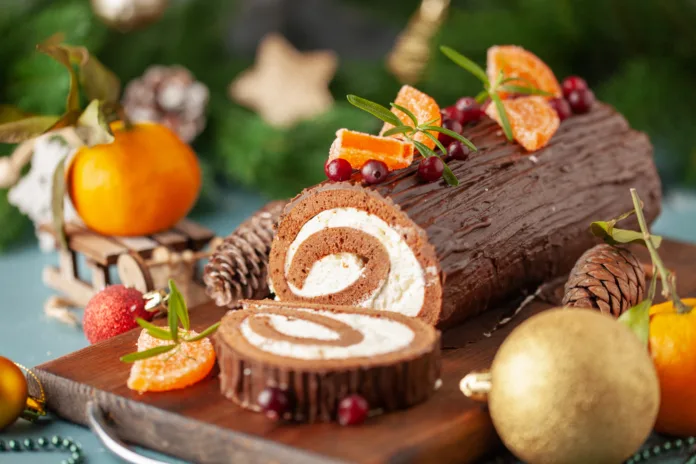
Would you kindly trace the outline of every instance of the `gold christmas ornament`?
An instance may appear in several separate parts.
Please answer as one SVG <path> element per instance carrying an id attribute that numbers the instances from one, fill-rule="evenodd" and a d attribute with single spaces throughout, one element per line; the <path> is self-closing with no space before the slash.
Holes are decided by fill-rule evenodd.
<path id="1" fill-rule="evenodd" d="M 337 63 L 336 55 L 331 51 L 299 52 L 282 36 L 275 34 L 269 34 L 259 44 L 255 66 L 241 73 L 230 85 L 229 90 L 230 96 L 234 101 L 255 111 L 269 124 L 276 127 L 289 127 L 300 121 L 314 117 L 329 110 L 333 103 L 333 98 L 328 88 L 329 83 L 335 74 Z"/>
<path id="2" fill-rule="evenodd" d="M 527 320 L 512 332 L 500 347 L 489 371 L 471 373 L 462 380 L 460 387 L 463 393 L 472 399 L 487 400 L 494 425 L 504 444 L 520 459 L 531 464 L 544 463 L 564 464 L 585 463 L 606 464 L 623 462 L 641 446 L 652 430 L 659 406 L 659 385 L 654 366 L 646 349 L 629 329 L 606 315 L 584 309 L 558 309 L 543 312 Z"/>
<path id="3" fill-rule="evenodd" d="M 0 430 L 15 422 L 24 410 L 28 397 L 28 387 L 25 375 L 13 362 L 6 358 L 0 356 Z"/>
<path id="4" fill-rule="evenodd" d="M 164 13 L 169 3 L 169 0 L 91 0 L 92 9 L 94 13 L 99 19 L 110 27 L 122 31 L 128 31 L 146 26 L 158 20 Z"/>

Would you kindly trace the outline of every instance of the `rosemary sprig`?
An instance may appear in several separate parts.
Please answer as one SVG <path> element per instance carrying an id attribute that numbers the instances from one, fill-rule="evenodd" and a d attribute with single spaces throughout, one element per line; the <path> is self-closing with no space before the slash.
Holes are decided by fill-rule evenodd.
<path id="1" fill-rule="evenodd" d="M 190 336 L 190 320 L 187 306 L 182 295 L 173 280 L 169 279 L 169 285 L 170 291 L 168 305 L 168 328 L 159 327 L 141 318 L 137 318 L 135 321 L 153 337 L 162 340 L 172 341 L 172 344 L 155 347 L 141 352 L 136 352 L 128 354 L 119 359 L 123 362 L 130 363 L 159 355 L 177 349 L 183 343 L 190 343 L 198 341 L 211 335 L 217 330 L 220 324 L 219 322 L 212 325 L 200 333 L 194 336 Z"/>
<path id="2" fill-rule="evenodd" d="M 355 95 L 348 95 L 347 100 L 356 107 L 371 114 L 381 120 L 394 126 L 394 127 L 384 132 L 383 136 L 389 136 L 401 134 L 412 143 L 421 155 L 425 158 L 438 155 L 426 145 L 414 139 L 415 134 L 421 133 L 432 141 L 446 155 L 447 150 L 432 132 L 444 133 L 466 145 L 473 151 L 477 151 L 475 145 L 460 134 L 439 126 L 432 125 L 437 119 L 419 124 L 415 115 L 405 107 L 392 103 L 391 106 L 403 112 L 412 122 L 413 126 L 405 124 L 389 109 L 379 104 Z M 443 160 L 444 166 L 443 177 L 449 186 L 459 186 L 459 181 L 447 164 Z"/>
<path id="3" fill-rule="evenodd" d="M 489 97 L 495 105 L 501 121 L 504 134 L 509 141 L 513 141 L 513 135 L 511 126 L 499 92 L 517 93 L 528 95 L 537 95 L 553 97 L 553 94 L 534 87 L 530 81 L 524 78 L 518 77 L 505 77 L 501 71 L 498 75 L 495 80 L 491 82 L 485 71 L 473 61 L 447 46 L 440 46 L 441 52 L 456 64 L 472 74 L 482 82 L 484 89 L 475 96 L 476 102 L 481 103 Z M 510 84 L 515 81 L 527 84 L 527 85 Z"/>

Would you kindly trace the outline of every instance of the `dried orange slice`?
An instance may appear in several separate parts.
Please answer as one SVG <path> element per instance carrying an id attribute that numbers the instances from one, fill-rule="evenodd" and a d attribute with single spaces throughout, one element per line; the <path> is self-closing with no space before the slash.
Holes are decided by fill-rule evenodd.
<path id="1" fill-rule="evenodd" d="M 420 125 L 430 121 L 430 125 L 441 126 L 441 117 L 440 108 L 432 97 L 408 85 L 404 85 L 398 93 L 394 103 L 407 109 L 414 115 Z M 415 125 L 412 119 L 404 112 L 396 108 L 392 108 L 392 112 L 401 120 L 403 124 L 414 127 Z M 422 133 L 418 133 L 413 136 L 413 139 L 424 144 L 432 149 L 436 146 L 434 141 Z M 386 122 L 379 134 L 381 135 L 394 126 Z M 434 131 L 428 131 L 437 139 L 438 133 Z M 397 134 L 392 137 L 400 138 L 404 138 L 403 134 Z"/>
<path id="2" fill-rule="evenodd" d="M 400 169 L 410 166 L 413 160 L 414 154 L 413 144 L 390 137 L 382 137 L 345 129 L 339 129 L 336 134 L 336 138 L 331 146 L 329 154 L 329 160 L 340 158 L 344 159 L 350 163 L 352 168 L 359 169 L 369 160 L 376 160 L 383 161 L 390 170 Z"/>
<path id="3" fill-rule="evenodd" d="M 205 378 L 214 366 L 216 357 L 212 344 L 207 337 L 198 341 L 180 343 L 178 347 L 168 352 L 143 360 L 135 361 L 131 368 L 130 375 L 126 385 L 131 389 L 141 393 L 148 392 L 159 392 L 185 388 Z M 139 336 L 137 344 L 138 352 L 157 347 L 173 344 L 172 341 L 154 338 L 144 329 Z M 195 331 L 184 332 L 180 330 L 180 334 L 186 334 L 191 337 L 197 335 Z"/>
<path id="4" fill-rule="evenodd" d="M 545 98 L 540 96 L 527 96 L 514 99 L 504 100 L 502 102 L 509 120 L 514 139 L 528 151 L 535 151 L 545 146 L 557 130 L 560 124 L 560 120 L 556 112 Z M 496 105 L 490 104 L 486 109 L 486 114 L 500 124 L 501 122 L 498 114 Z"/>
<path id="5" fill-rule="evenodd" d="M 502 70 L 504 77 L 520 77 L 520 81 L 512 81 L 508 84 L 528 87 L 532 86 L 550 93 L 557 97 L 562 95 L 561 87 L 551 69 L 537 56 L 521 47 L 511 45 L 489 47 L 487 54 L 487 75 L 491 82 L 496 81 L 501 70 Z M 499 91 L 500 98 L 508 96 L 505 92 Z"/>

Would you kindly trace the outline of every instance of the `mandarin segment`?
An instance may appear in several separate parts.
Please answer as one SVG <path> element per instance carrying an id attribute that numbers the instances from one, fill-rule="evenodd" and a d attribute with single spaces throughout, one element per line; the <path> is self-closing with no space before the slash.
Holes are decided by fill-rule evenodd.
<path id="1" fill-rule="evenodd" d="M 161 392 L 185 388 L 198 382 L 207 376 L 214 366 L 216 357 L 212 344 L 207 337 L 199 341 L 180 343 L 178 347 L 168 352 L 149 358 L 137 361 L 132 365 L 127 385 L 131 389 L 141 393 L 148 392 Z M 144 328 L 138 338 L 137 347 L 139 352 L 160 346 L 171 345 L 172 341 L 154 338 Z M 192 330 L 187 332 L 180 331 L 180 335 L 186 335 L 192 337 L 198 334 Z"/>
<path id="2" fill-rule="evenodd" d="M 511 45 L 489 47 L 487 54 L 487 75 L 492 84 L 496 81 L 501 70 L 505 78 L 520 77 L 520 81 L 511 81 L 510 84 L 528 87 L 532 86 L 550 93 L 555 97 L 560 97 L 562 93 L 559 83 L 551 69 L 537 56 L 521 47 Z M 510 95 L 499 90 L 498 94 L 502 99 Z"/>
<path id="3" fill-rule="evenodd" d="M 432 97 L 408 85 L 404 85 L 398 93 L 394 103 L 407 109 L 413 113 L 419 124 L 429 123 L 429 125 L 441 126 L 441 117 L 440 108 Z M 431 149 L 435 147 L 435 143 L 433 140 L 422 133 L 418 133 L 413 136 L 413 139 L 426 145 Z M 392 112 L 401 120 L 403 124 L 414 127 L 412 119 L 405 113 L 393 107 Z M 382 135 L 394 126 L 385 122 L 379 134 Z M 404 134 L 397 134 L 392 137 L 404 139 Z M 429 131 L 429 133 L 437 138 L 438 133 L 434 131 Z"/>
<path id="4" fill-rule="evenodd" d="M 528 151 L 532 152 L 546 146 L 560 125 L 559 116 L 545 98 L 540 96 L 529 96 L 508 100 L 502 102 L 512 129 L 514 139 Z M 500 124 L 500 120 L 496 105 L 492 104 L 486 108 L 486 114 Z"/>
<path id="5" fill-rule="evenodd" d="M 360 169 L 368 160 L 376 160 L 384 162 L 390 170 L 402 169 L 411 165 L 414 155 L 414 147 L 410 142 L 402 141 L 392 137 L 382 137 L 345 129 L 340 129 L 336 134 L 336 138 L 331 146 L 329 154 L 329 160 L 340 158 L 348 161 L 353 169 Z"/>

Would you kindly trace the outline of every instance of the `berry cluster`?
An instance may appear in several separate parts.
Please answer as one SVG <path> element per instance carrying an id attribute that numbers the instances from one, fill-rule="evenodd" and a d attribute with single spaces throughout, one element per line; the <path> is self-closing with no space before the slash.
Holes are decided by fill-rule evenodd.
<path id="1" fill-rule="evenodd" d="M 483 106 L 476 102 L 474 98 L 467 96 L 459 98 L 455 104 L 442 109 L 443 127 L 459 134 L 463 133 L 463 126 L 469 123 L 478 122 L 485 114 Z M 451 159 L 462 160 L 466 160 L 469 156 L 471 152 L 469 147 L 444 133 L 439 133 L 439 141 L 447 148 L 446 156 Z"/>
<path id="2" fill-rule="evenodd" d="M 275 420 L 281 419 L 284 415 L 292 409 L 293 400 L 288 392 L 278 387 L 266 387 L 259 395 L 257 399 L 257 403 L 268 418 Z M 363 423 L 367 418 L 369 411 L 369 406 L 366 400 L 361 396 L 356 394 L 352 394 L 345 397 L 339 402 L 337 414 L 337 420 L 340 425 L 357 425 Z"/>
<path id="3" fill-rule="evenodd" d="M 334 182 L 347 181 L 352 177 L 353 170 L 350 164 L 347 160 L 341 158 L 337 158 L 332 160 L 327 161 L 324 168 L 327 178 Z M 368 160 L 362 167 L 360 171 L 364 182 L 368 184 L 376 184 L 384 181 L 388 174 L 389 170 L 385 162 L 377 160 Z"/>
<path id="4" fill-rule="evenodd" d="M 562 83 L 563 98 L 557 98 L 550 101 L 551 106 L 555 109 L 561 121 L 565 120 L 573 114 L 583 114 L 588 112 L 591 108 L 595 100 L 594 94 L 587 84 L 585 80 L 577 76 L 569 76 Z"/>

